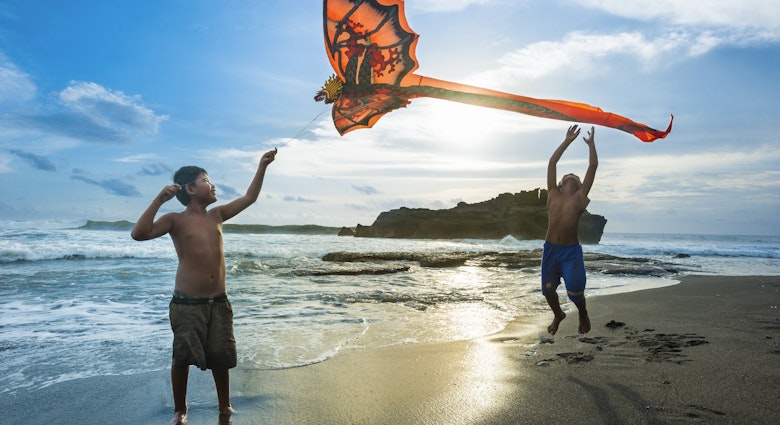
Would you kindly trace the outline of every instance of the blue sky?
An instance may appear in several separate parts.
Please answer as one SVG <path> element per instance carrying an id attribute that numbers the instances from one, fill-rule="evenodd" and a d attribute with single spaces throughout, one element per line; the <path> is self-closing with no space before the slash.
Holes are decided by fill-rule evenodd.
<path id="1" fill-rule="evenodd" d="M 234 223 L 351 225 L 370 224 L 380 212 L 400 207 L 451 208 L 460 201 L 479 202 L 503 193 L 544 187 L 547 161 L 571 123 L 423 98 L 382 118 L 373 128 L 338 136 L 326 106 L 312 99 L 332 71 L 324 53 L 321 0 L 214 1 L 196 0 L 79 1 L 0 0 L 0 219 L 52 219 L 135 220 L 180 166 L 194 164 L 207 168 L 223 203 L 246 190 L 262 152 L 280 145 L 277 160 L 269 167 L 260 201 L 235 219 Z M 608 217 L 607 232 L 780 234 L 780 158 L 777 121 L 780 110 L 780 0 L 547 0 L 406 0 L 407 21 L 419 35 L 417 74 L 529 96 L 588 103 L 662 129 L 673 112 L 676 126 L 667 139 L 647 144 L 614 129 L 595 128 L 600 163 L 588 210 Z M 568 150 L 559 165 L 559 173 L 585 173 L 588 149 L 579 141 Z M 178 211 L 182 207 L 173 199 L 161 211 Z"/>

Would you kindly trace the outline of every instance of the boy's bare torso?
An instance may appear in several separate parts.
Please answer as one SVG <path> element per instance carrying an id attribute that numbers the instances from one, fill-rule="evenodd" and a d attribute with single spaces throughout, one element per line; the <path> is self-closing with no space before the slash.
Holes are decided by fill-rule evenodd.
<path id="1" fill-rule="evenodd" d="M 589 200 L 578 190 L 570 195 L 559 190 L 548 191 L 548 200 L 547 204 L 548 216 L 548 227 L 545 240 L 554 244 L 563 246 L 572 245 L 579 243 L 578 234 L 578 226 L 580 217 L 587 206 Z"/>
<path id="2" fill-rule="evenodd" d="M 225 293 L 226 289 L 224 255 L 222 233 L 222 223 L 210 214 L 194 213 L 188 211 L 176 215 L 170 234 L 172 238 L 179 260 L 175 281 L 175 288 L 193 297 L 211 297 Z"/>

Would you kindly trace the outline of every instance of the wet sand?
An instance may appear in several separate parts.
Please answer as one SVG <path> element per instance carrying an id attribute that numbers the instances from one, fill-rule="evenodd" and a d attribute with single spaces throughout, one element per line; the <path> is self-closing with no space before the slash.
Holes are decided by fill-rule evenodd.
<path id="1" fill-rule="evenodd" d="M 190 424 L 474 424 L 621 423 L 644 424 L 707 423 L 776 423 L 780 408 L 780 277 L 746 277 L 690 276 L 675 286 L 587 298 L 593 329 L 585 336 L 577 335 L 577 311 L 571 311 L 554 337 L 545 332 L 551 316 L 519 318 L 501 333 L 476 340 L 439 344 L 395 346 L 383 349 L 347 350 L 320 364 L 285 370 L 259 370 L 235 369 L 232 374 L 232 402 L 238 413 L 229 418 L 218 416 L 211 374 L 192 369 L 189 388 Z M 173 414 L 168 371 L 75 380 L 40 389 L 0 395 L 0 410 L 5 424 L 72 423 L 166 424 Z"/>

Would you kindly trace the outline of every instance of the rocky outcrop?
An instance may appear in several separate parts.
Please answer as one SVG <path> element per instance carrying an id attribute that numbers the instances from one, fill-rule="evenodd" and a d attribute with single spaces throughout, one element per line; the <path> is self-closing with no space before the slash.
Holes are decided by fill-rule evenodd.
<path id="1" fill-rule="evenodd" d="M 355 237 L 411 238 L 420 239 L 458 239 L 462 238 L 485 239 L 498 239 L 510 235 L 518 239 L 544 239 L 547 225 L 547 213 L 546 209 L 547 191 L 542 188 L 513 194 L 504 193 L 493 199 L 473 204 L 462 202 L 453 208 L 444 210 L 414 209 L 405 207 L 381 213 L 371 226 L 356 225 Z M 607 220 L 603 216 L 591 214 L 586 211 L 580 219 L 579 228 L 580 242 L 588 244 L 594 244 L 600 241 Z"/>
<path id="2" fill-rule="evenodd" d="M 296 272 L 297 275 L 360 274 L 382 274 L 408 271 L 410 262 L 417 263 L 420 267 L 431 268 L 445 268 L 465 266 L 488 268 L 523 269 L 534 269 L 538 271 L 543 251 L 540 249 L 505 252 L 376 252 L 369 253 L 353 252 L 332 252 L 322 256 L 323 264 L 316 270 L 303 270 Z M 588 272 L 611 275 L 667 277 L 692 270 L 678 264 L 648 258 L 620 257 L 609 254 L 586 252 L 582 255 Z"/>
<path id="3" fill-rule="evenodd" d="M 338 233 L 338 236 L 355 236 L 355 232 L 350 228 L 346 227 L 342 227 Z"/>

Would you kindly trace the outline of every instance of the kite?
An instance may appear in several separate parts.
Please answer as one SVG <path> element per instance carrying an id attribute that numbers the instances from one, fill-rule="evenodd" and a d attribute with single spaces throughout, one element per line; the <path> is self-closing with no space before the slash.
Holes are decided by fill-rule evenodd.
<path id="1" fill-rule="evenodd" d="M 419 36 L 409 26 L 405 17 L 403 0 L 323 0 L 324 36 L 328 58 L 336 73 L 329 78 L 314 99 L 332 105 L 332 116 L 335 126 L 341 135 L 356 129 L 371 127 L 386 113 L 408 105 L 413 98 L 428 97 L 517 112 L 545 118 L 594 124 L 614 128 L 629 133 L 647 143 L 666 136 L 672 129 L 673 115 L 667 129 L 662 131 L 586 104 L 561 100 L 536 99 L 422 76 L 414 73 L 418 66 L 415 51 Z"/>

